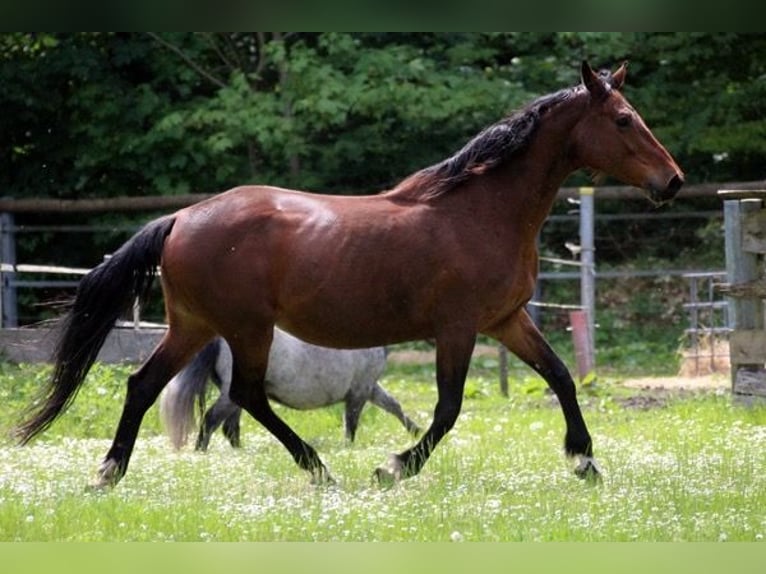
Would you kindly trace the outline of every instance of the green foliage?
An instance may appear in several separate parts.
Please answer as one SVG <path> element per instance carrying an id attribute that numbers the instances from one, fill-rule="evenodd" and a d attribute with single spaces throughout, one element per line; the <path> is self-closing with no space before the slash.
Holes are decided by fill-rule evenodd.
<path id="1" fill-rule="evenodd" d="M 630 63 L 629 95 L 650 124 L 683 164 L 691 181 L 761 178 L 759 160 L 764 150 L 764 53 L 766 46 L 763 34 L 709 33 L 576 33 L 347 34 L 219 33 L 118 34 L 114 33 L 5 34 L 0 37 L 0 79 L 5 87 L 0 97 L 4 112 L 0 124 L 4 136 L 0 181 L 6 195 L 75 197 L 215 191 L 250 181 L 306 187 L 326 192 L 355 193 L 378 190 L 449 154 L 485 125 L 532 97 L 577 82 L 579 61 L 584 58 L 607 67 L 627 58 Z"/>
<path id="2" fill-rule="evenodd" d="M 133 368 L 129 366 L 111 366 L 97 363 L 88 375 L 88 380 L 65 415 L 61 416 L 50 431 L 50 437 L 89 438 L 107 439 L 112 437 L 120 416 L 125 395 L 126 380 Z M 14 426 L 18 424 L 27 408 L 45 389 L 51 368 L 47 366 L 25 364 L 17 365 L 0 362 L 0 376 L 2 380 L 0 387 L 0 402 L 3 406 L 0 418 L 0 436 L 8 438 Z M 159 418 L 155 407 L 147 414 L 141 432 L 151 435 L 160 432 Z"/>

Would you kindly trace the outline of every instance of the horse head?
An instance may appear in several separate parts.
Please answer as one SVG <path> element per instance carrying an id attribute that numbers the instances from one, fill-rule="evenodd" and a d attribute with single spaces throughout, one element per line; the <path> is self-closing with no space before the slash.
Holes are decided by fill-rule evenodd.
<path id="1" fill-rule="evenodd" d="M 661 203 L 673 198 L 684 184 L 684 174 L 670 154 L 651 132 L 640 115 L 620 92 L 626 77 L 626 62 L 613 73 L 606 71 L 596 74 L 585 60 L 581 67 L 582 83 L 589 97 L 586 112 L 574 128 L 572 153 L 580 164 L 597 172 L 605 173 L 626 183 L 643 189 L 653 202 Z"/>

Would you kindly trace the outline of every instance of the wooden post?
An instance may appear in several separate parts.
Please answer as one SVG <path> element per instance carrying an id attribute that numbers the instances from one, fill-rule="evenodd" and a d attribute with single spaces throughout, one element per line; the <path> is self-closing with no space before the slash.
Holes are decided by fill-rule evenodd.
<path id="1" fill-rule="evenodd" d="M 727 278 L 728 283 L 732 285 L 749 282 L 758 278 L 758 253 L 745 250 L 745 238 L 744 219 L 748 214 L 752 214 L 761 209 L 761 201 L 756 199 L 724 200 L 725 242 L 725 247 Z M 761 303 L 758 298 L 739 298 L 729 298 L 730 311 L 729 316 L 730 327 L 735 330 L 754 329 L 762 329 L 764 324 Z"/>
<path id="2" fill-rule="evenodd" d="M 732 331 L 730 337 L 730 350 L 732 385 L 732 392 L 736 400 L 749 402 L 766 397 L 766 332 L 764 328 L 764 307 L 757 288 L 763 280 L 761 267 L 766 253 L 766 212 L 762 208 L 762 198 L 766 197 L 766 192 L 751 192 L 751 196 L 737 197 L 722 190 L 719 194 L 736 198 L 724 201 L 725 246 L 728 282 L 731 288 L 729 302 L 730 307 L 729 320 Z"/>
<path id="3" fill-rule="evenodd" d="M 588 325 L 588 314 L 586 310 L 571 311 L 569 314 L 578 373 L 579 379 L 582 383 L 594 369 L 592 342 L 590 341 Z"/>

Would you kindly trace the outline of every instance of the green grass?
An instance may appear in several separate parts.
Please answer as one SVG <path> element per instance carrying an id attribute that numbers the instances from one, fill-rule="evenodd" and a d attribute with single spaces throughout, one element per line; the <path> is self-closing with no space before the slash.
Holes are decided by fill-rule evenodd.
<path id="1" fill-rule="evenodd" d="M 109 445 L 121 409 L 128 367 L 96 366 L 71 409 L 47 433 L 26 447 L 15 447 L 8 439 L 0 443 L 0 541 L 246 541 L 757 541 L 766 535 L 766 408 L 734 405 L 727 393 L 662 394 L 653 409 L 626 408 L 629 392 L 610 379 L 600 380 L 598 392 L 581 393 L 581 402 L 606 479 L 597 487 L 577 480 L 561 449 L 564 427 L 560 409 L 528 370 L 512 369 L 511 397 L 500 396 L 492 361 L 480 362 L 471 370 L 462 414 L 456 426 L 439 446 L 421 474 L 384 491 L 371 481 L 371 472 L 388 454 L 411 445 L 411 440 L 395 418 L 370 405 L 364 411 L 354 446 L 344 444 L 341 406 L 303 413 L 276 407 L 295 430 L 316 447 L 338 483 L 331 487 L 312 487 L 306 474 L 297 468 L 282 446 L 247 417 L 243 418 L 243 449 L 234 452 L 217 433 L 208 453 L 174 452 L 162 433 L 155 407 L 147 415 L 126 477 L 113 491 L 97 494 L 85 491 Z M 430 367 L 390 366 L 383 383 L 421 426 L 429 422 L 436 397 Z M 5 433 L 45 375 L 43 367 L 0 365 L 0 422 Z"/>

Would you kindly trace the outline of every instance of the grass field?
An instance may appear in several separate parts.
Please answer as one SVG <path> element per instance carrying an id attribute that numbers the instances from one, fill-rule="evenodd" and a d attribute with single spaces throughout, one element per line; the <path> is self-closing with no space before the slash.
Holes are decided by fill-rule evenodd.
<path id="1" fill-rule="evenodd" d="M 689 541 L 760 541 L 766 536 L 766 408 L 734 405 L 728 392 L 651 392 L 625 389 L 617 379 L 601 379 L 597 390 L 581 391 L 581 401 L 606 478 L 596 487 L 577 480 L 561 449 L 564 427 L 559 407 L 527 369 L 511 371 L 511 397 L 500 396 L 492 360 L 471 368 L 462 415 L 420 475 L 384 491 L 371 481 L 371 471 L 391 453 L 411 445 L 411 440 L 395 418 L 370 405 L 364 410 L 355 445 L 344 444 L 341 406 L 304 413 L 276 408 L 317 449 L 338 483 L 330 487 L 313 487 L 279 443 L 247 418 L 243 418 L 243 449 L 234 452 L 217 434 L 205 455 L 187 448 L 175 453 L 163 435 L 155 407 L 147 414 L 127 475 L 113 491 L 97 494 L 85 490 L 108 447 L 121 409 L 127 367 L 96 366 L 71 409 L 44 435 L 23 449 L 4 438 L 0 445 L 0 541 Z M 398 398 L 407 412 L 423 426 L 429 422 L 435 399 L 431 365 L 390 365 L 382 384 Z M 0 364 L 0 419 L 4 436 L 45 375 L 45 368 Z"/>

